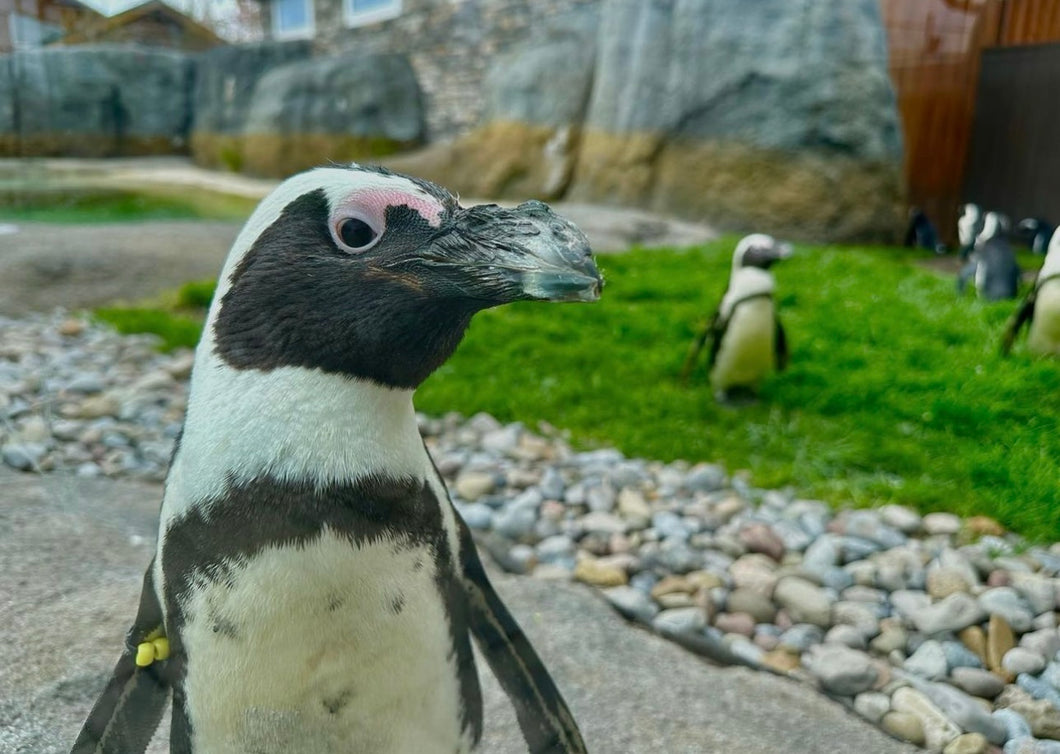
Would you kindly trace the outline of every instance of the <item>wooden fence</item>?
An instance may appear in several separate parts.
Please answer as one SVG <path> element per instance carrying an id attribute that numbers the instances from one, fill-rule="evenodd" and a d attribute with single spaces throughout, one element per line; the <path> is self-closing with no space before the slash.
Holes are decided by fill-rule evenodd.
<path id="1" fill-rule="evenodd" d="M 909 202 L 924 209 L 947 241 L 953 242 L 959 205 L 970 198 L 965 192 L 967 168 L 972 161 L 972 151 L 994 149 L 995 141 L 972 138 L 983 51 L 1060 40 L 1060 0 L 880 0 L 888 36 L 891 74 L 896 91 L 905 141 L 905 173 Z M 1046 215 L 1060 215 L 1060 205 Z"/>

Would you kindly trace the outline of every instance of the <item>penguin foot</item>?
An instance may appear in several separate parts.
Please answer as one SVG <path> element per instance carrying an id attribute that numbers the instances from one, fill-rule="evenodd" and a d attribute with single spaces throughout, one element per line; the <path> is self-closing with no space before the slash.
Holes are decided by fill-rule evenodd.
<path id="1" fill-rule="evenodd" d="M 135 662 L 138 667 L 147 667 L 157 660 L 163 661 L 169 658 L 170 652 L 169 641 L 163 634 L 162 629 L 160 628 L 148 634 L 144 642 L 137 644 Z"/>
<path id="2" fill-rule="evenodd" d="M 736 409 L 743 407 L 757 404 L 759 400 L 757 393 L 751 388 L 734 387 L 727 390 L 721 390 L 715 391 L 714 396 L 718 404 L 727 408 Z"/>

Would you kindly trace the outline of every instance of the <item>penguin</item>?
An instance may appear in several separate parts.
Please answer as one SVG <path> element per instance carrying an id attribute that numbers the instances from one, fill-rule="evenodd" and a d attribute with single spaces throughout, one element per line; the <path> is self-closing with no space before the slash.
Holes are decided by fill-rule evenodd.
<path id="1" fill-rule="evenodd" d="M 172 695 L 170 750 L 173 754 L 282 754 L 470 752 L 481 736 L 483 709 L 470 636 L 511 699 L 523 735 L 531 752 L 586 752 L 578 726 L 549 673 L 489 582 L 467 527 L 458 514 L 418 432 L 412 393 L 455 350 L 475 312 L 518 300 L 594 302 L 602 285 L 584 234 L 541 202 L 463 207 L 448 191 L 432 183 L 379 168 L 354 164 L 319 168 L 287 179 L 262 201 L 236 239 L 225 263 L 195 356 L 185 421 L 164 486 L 157 550 L 146 572 L 139 608 L 116 666 L 73 746 L 74 754 L 144 752 Z"/>
<path id="2" fill-rule="evenodd" d="M 1019 240 L 1035 254 L 1043 255 L 1047 253 L 1051 238 L 1055 230 L 1054 226 L 1044 219 L 1038 218 L 1025 218 L 1018 223 L 1016 233 Z"/>
<path id="3" fill-rule="evenodd" d="M 682 371 L 682 379 L 686 381 L 706 341 L 712 339 L 708 363 L 710 381 L 716 400 L 726 404 L 736 392 L 755 395 L 761 382 L 771 369 L 784 370 L 788 357 L 786 337 L 773 302 L 774 280 L 769 270 L 773 263 L 791 256 L 791 246 L 764 234 L 753 234 L 741 239 L 734 252 L 731 275 L 727 289 L 715 314 L 693 343 Z"/>
<path id="4" fill-rule="evenodd" d="M 960 257 L 963 261 L 968 257 L 974 248 L 977 236 L 982 232 L 984 221 L 983 213 L 978 205 L 973 203 L 965 203 L 962 208 L 962 213 L 957 222 L 958 230 L 958 238 L 960 245 Z"/>
<path id="5" fill-rule="evenodd" d="M 1029 323 L 1027 347 L 1032 353 L 1060 358 L 1060 227 L 1052 235 L 1043 265 L 1038 274 L 1034 286 L 1009 323 L 1002 344 L 1002 355 L 1009 354 L 1018 333 L 1022 326 Z"/>
<path id="6" fill-rule="evenodd" d="M 1016 297 L 1021 273 L 1011 246 L 1006 237 L 1007 219 L 999 213 L 987 212 L 984 218 L 983 228 L 975 241 L 974 248 L 958 276 L 957 285 L 958 294 L 962 294 L 969 280 L 973 280 L 978 296 L 990 301 Z"/>
<path id="7" fill-rule="evenodd" d="M 924 211 L 916 207 L 910 207 L 907 229 L 904 239 L 904 246 L 908 248 L 920 248 L 929 250 L 937 254 L 945 254 L 947 250 L 946 245 L 940 242 L 935 227 Z"/>

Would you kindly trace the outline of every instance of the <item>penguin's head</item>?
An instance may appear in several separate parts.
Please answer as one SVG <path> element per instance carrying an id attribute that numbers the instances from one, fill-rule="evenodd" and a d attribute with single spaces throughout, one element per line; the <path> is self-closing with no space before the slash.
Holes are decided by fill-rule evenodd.
<path id="1" fill-rule="evenodd" d="M 1004 214 L 992 211 L 986 213 L 983 219 L 982 229 L 976 238 L 976 243 L 983 243 L 994 238 L 1003 238 L 1007 233 L 1009 226 L 1009 220 Z"/>
<path id="2" fill-rule="evenodd" d="M 289 178 L 260 204 L 237 239 L 222 272 L 200 351 L 207 350 L 232 368 L 266 370 L 283 367 L 319 369 L 398 388 L 414 388 L 453 353 L 474 312 L 517 300 L 592 301 L 599 297 L 601 284 L 585 235 L 542 203 L 531 201 L 510 209 L 492 205 L 461 207 L 454 195 L 432 183 L 375 167 L 352 166 L 321 168 Z"/>
<path id="3" fill-rule="evenodd" d="M 780 242 L 768 235 L 762 234 L 752 234 L 741 239 L 735 249 L 733 259 L 733 270 L 750 267 L 768 270 L 771 265 L 780 260 L 790 257 L 794 253 L 790 244 Z"/>
<path id="4" fill-rule="evenodd" d="M 977 233 L 980 228 L 982 214 L 978 205 L 973 203 L 965 203 L 962 208 L 962 213 L 958 221 L 958 234 L 961 245 L 970 247 L 975 242 Z"/>

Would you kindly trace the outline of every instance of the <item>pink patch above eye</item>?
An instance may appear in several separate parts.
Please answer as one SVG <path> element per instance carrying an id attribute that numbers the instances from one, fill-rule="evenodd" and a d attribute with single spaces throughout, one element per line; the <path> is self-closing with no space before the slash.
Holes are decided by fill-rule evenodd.
<path id="1" fill-rule="evenodd" d="M 432 227 L 440 227 L 443 207 L 438 201 L 429 196 L 393 189 L 380 189 L 376 188 L 354 193 L 344 205 L 349 210 L 358 210 L 367 215 L 366 219 L 370 219 L 373 223 L 378 222 L 381 228 L 387 208 L 391 206 L 407 206 L 419 213 Z"/>

